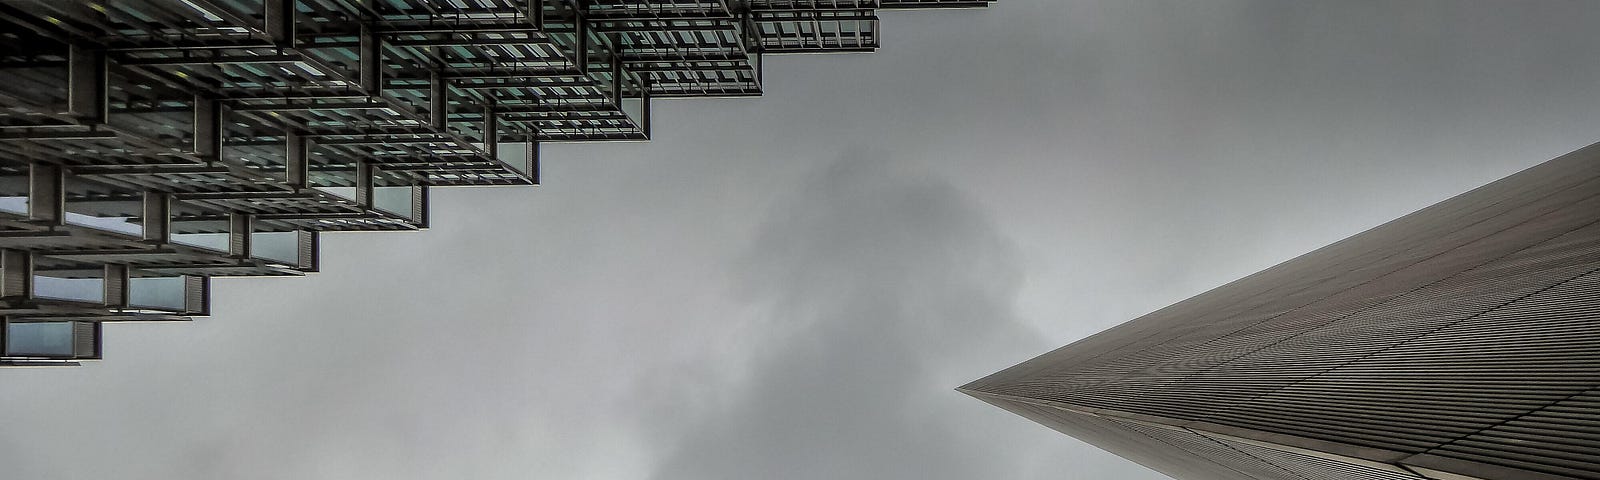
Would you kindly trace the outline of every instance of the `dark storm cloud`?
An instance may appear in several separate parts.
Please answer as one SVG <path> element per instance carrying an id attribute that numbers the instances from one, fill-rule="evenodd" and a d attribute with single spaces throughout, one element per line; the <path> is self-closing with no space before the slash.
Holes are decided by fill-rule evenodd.
<path id="1" fill-rule="evenodd" d="M 661 480 L 777 478 L 808 479 L 926 479 L 1015 478 L 1016 472 L 996 455 L 976 446 L 970 429 L 954 419 L 972 403 L 951 390 L 972 355 L 1033 344 L 1019 339 L 1032 337 L 1015 320 L 1009 305 L 1023 275 L 1019 257 L 985 213 L 949 181 L 865 152 L 833 163 L 777 203 L 733 276 L 740 296 L 765 307 L 757 340 L 743 378 L 730 386 L 737 394 L 708 410 L 654 475 Z"/>

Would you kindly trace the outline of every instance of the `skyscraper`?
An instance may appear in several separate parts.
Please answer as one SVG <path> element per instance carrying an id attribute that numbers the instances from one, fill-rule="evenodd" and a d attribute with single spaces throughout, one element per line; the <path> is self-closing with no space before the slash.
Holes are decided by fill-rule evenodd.
<path id="1" fill-rule="evenodd" d="M 539 143 L 557 141 L 648 140 L 658 98 L 760 95 L 763 61 L 769 54 L 873 51 L 879 44 L 878 9 L 980 7 L 989 0 L 148 0 L 22 0 L 0 2 L 0 365 L 64 365 L 101 357 L 101 322 L 180 320 L 209 312 L 209 279 L 221 276 L 292 276 L 318 270 L 318 233 L 332 231 L 402 231 L 427 227 L 429 188 L 466 185 L 531 185 L 539 182 Z"/>
<path id="2" fill-rule="evenodd" d="M 961 391 L 1178 479 L 1330 480 L 1335 479 L 1600 479 L 1600 144 L 1574 152 L 1105 331 L 961 387 Z"/>

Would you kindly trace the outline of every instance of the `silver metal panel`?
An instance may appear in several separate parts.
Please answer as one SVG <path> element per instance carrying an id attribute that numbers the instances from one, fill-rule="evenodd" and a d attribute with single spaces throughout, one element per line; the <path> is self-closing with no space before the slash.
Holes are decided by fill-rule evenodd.
<path id="1" fill-rule="evenodd" d="M 1236 470 L 1240 479 L 1277 476 L 1269 464 L 1293 474 L 1284 478 L 1413 478 L 1412 472 L 1491 479 L 1600 478 L 1600 290 L 1600 148 L 1597 144 L 1090 337 L 963 387 L 977 395 L 1057 404 L 1062 411 L 1091 412 L 1161 441 L 1107 449 L 1137 461 L 1150 450 L 1180 449 Z M 1071 433 L 1091 443 L 1111 445 L 1126 439 L 1100 430 Z M 1184 464 L 1163 469 L 1178 478 L 1214 478 L 1202 468 Z M 1205 435 L 1212 443 L 1200 442 L 1187 434 Z"/>

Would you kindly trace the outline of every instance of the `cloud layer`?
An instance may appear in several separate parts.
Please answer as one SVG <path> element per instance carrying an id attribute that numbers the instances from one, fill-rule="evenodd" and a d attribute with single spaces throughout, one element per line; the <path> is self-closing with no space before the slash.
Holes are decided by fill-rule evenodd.
<path id="1" fill-rule="evenodd" d="M 963 414 L 978 404 L 952 391 L 974 356 L 1041 345 L 1016 322 L 1010 304 L 1023 275 L 1019 256 L 975 202 L 946 180 L 887 158 L 883 152 L 863 152 L 845 157 L 820 170 L 775 204 L 733 275 L 739 297 L 758 304 L 762 313 L 749 319 L 755 332 L 740 371 L 724 389 L 732 393 L 705 409 L 654 474 L 660 480 L 778 478 L 807 479 L 927 479 L 1014 478 L 1016 471 L 980 446 Z"/>

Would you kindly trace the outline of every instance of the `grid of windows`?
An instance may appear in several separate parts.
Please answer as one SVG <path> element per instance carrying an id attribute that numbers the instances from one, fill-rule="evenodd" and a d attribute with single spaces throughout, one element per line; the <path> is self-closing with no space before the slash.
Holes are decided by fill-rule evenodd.
<path id="1" fill-rule="evenodd" d="M 329 231 L 402 231 L 426 228 L 429 187 L 537 184 L 540 142 L 649 139 L 654 98 L 759 95 L 764 55 L 777 53 L 870 51 L 878 47 L 879 8 L 980 7 L 988 2 L 837 0 L 157 0 L 144 1 L 20 0 L 0 2 L 0 176 L 1 324 L 15 326 L 17 339 L 48 330 L 33 323 L 176 319 L 207 313 L 208 279 L 218 276 L 294 276 L 317 269 L 317 234 Z M 40 357 L 97 358 L 98 353 L 38 355 L 0 350 L 0 363 L 41 363 Z"/>

